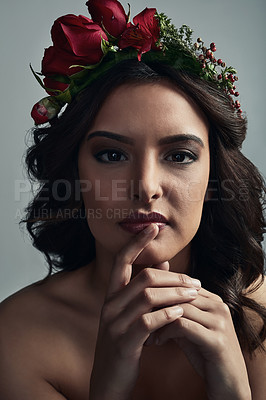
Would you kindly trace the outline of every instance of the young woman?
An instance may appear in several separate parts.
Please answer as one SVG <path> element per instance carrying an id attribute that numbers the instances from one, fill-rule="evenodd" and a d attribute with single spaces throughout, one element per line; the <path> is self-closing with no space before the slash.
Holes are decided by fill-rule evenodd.
<path id="1" fill-rule="evenodd" d="M 52 94 L 35 109 L 48 125 L 34 128 L 34 143 L 26 154 L 29 173 L 40 182 L 39 191 L 29 206 L 26 221 L 36 247 L 44 253 L 50 265 L 50 273 L 47 278 L 28 287 L 10 297 L 0 305 L 0 388 L 1 398 L 16 400 L 40 399 L 61 400 L 192 399 L 262 399 L 265 392 L 265 319 L 266 290 L 263 280 L 263 254 L 261 246 L 264 223 L 262 211 L 263 199 L 263 181 L 255 167 L 239 151 L 246 134 L 246 121 L 228 95 L 229 86 L 222 90 L 215 80 L 203 78 L 196 65 L 185 62 L 182 68 L 160 59 L 160 49 L 148 50 L 147 38 L 136 48 L 141 61 L 124 53 L 123 33 L 111 31 L 112 37 L 119 36 L 121 53 L 126 55 L 123 61 L 104 61 L 96 67 L 92 79 L 89 71 L 78 71 L 74 80 L 59 82 L 67 86 Z M 136 27 L 126 25 L 125 32 L 144 37 L 144 26 L 133 20 Z M 63 104 L 63 96 L 72 94 L 74 98 L 60 117 L 55 116 Z M 60 69 L 66 55 L 56 46 L 48 52 L 59 53 Z M 61 27 L 68 40 L 71 36 L 61 20 Z M 210 68 L 212 59 L 208 58 L 201 68 Z M 146 58 L 143 49 L 154 56 L 153 60 Z M 181 55 L 188 57 L 186 50 L 179 49 Z M 168 57 L 169 43 L 163 57 Z M 50 93 L 56 88 L 46 85 Z M 53 268 L 62 270 L 52 275 Z M 157 21 L 152 10 L 153 24 Z M 103 1 L 88 3 L 102 5 Z M 82 89 L 74 93 L 78 84 Z"/>

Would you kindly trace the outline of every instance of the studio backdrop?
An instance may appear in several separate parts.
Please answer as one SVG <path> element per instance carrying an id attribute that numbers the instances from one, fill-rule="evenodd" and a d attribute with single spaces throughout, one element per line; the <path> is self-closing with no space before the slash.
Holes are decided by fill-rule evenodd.
<path id="1" fill-rule="evenodd" d="M 38 72 L 41 68 L 41 61 L 45 47 L 51 46 L 50 29 L 54 20 L 64 14 L 88 15 L 84 0 L 27 0 L 23 1 L 16 0 L 2 2 L 0 16 L 1 70 L 1 91 L 0 96 L 1 108 L 1 170 L 1 196 L 0 301 L 21 288 L 44 277 L 47 271 L 43 255 L 33 248 L 24 227 L 18 225 L 24 214 L 24 210 L 33 195 L 22 163 L 26 148 L 26 141 L 30 136 L 29 132 L 33 124 L 30 114 L 32 106 L 45 95 L 30 71 L 29 64 Z M 265 47 L 266 27 L 265 21 L 266 7 L 266 0 L 144 0 L 134 0 L 130 1 L 133 16 L 147 7 L 153 7 L 169 16 L 177 27 L 186 24 L 193 28 L 195 41 L 199 35 L 207 45 L 214 41 L 217 48 L 217 56 L 238 70 L 238 88 L 241 104 L 248 117 L 248 135 L 243 147 L 243 152 L 259 169 L 264 176 L 266 175 L 265 97 L 266 89 L 265 69 L 266 61 Z M 121 1 L 126 10 L 128 0 Z"/>

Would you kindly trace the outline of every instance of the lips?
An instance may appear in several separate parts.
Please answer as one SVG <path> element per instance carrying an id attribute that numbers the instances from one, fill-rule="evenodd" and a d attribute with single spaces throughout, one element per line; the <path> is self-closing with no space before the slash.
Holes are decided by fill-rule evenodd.
<path id="1" fill-rule="evenodd" d="M 151 223 L 155 223 L 159 228 L 159 231 L 163 229 L 169 224 L 168 221 L 162 214 L 154 212 L 147 214 L 135 212 L 128 217 L 121 221 L 119 224 L 121 228 L 128 232 L 136 234 L 140 232 L 150 225 Z"/>

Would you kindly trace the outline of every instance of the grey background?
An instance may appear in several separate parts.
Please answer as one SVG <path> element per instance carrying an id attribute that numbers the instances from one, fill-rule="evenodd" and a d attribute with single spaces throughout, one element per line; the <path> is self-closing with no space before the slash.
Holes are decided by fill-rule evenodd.
<path id="1" fill-rule="evenodd" d="M 27 183 L 22 158 L 26 148 L 25 143 L 26 132 L 34 125 L 30 115 L 31 107 L 40 99 L 46 95 L 30 72 L 29 62 L 38 72 L 45 47 L 51 46 L 50 29 L 54 20 L 60 16 L 68 13 L 88 15 L 84 0 L 75 1 L 71 0 L 14 0 L 2 2 L 0 18 L 1 68 L 0 80 L 1 84 L 0 106 L 1 114 L 1 169 L 1 218 L 0 227 L 1 231 L 0 252 L 0 300 L 21 288 L 45 276 L 47 269 L 42 255 L 33 248 L 26 233 L 19 229 L 19 221 L 25 207 L 31 196 Z M 265 123 L 265 95 L 266 91 L 265 68 L 266 62 L 265 47 L 266 29 L 265 18 L 266 4 L 265 0 L 188 0 L 182 1 L 160 0 L 131 0 L 132 17 L 146 7 L 156 7 L 158 11 L 166 13 L 177 27 L 185 23 L 194 30 L 194 38 L 201 36 L 207 45 L 214 41 L 217 47 L 217 56 L 238 69 L 239 82 L 237 86 L 241 96 L 240 99 L 243 109 L 247 112 L 249 124 L 249 133 L 242 150 L 260 170 L 266 176 L 265 152 L 266 148 Z M 127 11 L 127 1 L 123 0 L 122 3 Z"/>

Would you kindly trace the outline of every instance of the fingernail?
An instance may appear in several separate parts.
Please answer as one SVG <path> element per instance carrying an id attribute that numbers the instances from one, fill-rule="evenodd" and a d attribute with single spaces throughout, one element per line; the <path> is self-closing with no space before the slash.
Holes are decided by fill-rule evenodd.
<path id="1" fill-rule="evenodd" d="M 168 309 L 168 313 L 169 313 L 171 317 L 178 317 L 183 315 L 183 309 L 179 306 L 174 306 Z"/>
<path id="2" fill-rule="evenodd" d="M 193 285 L 194 286 L 199 289 L 201 288 L 201 284 L 200 280 L 196 279 L 193 279 L 191 280 Z"/>
<path id="3" fill-rule="evenodd" d="M 188 296 L 192 297 L 196 297 L 198 293 L 196 289 L 187 289 L 186 292 L 188 295 Z"/>

